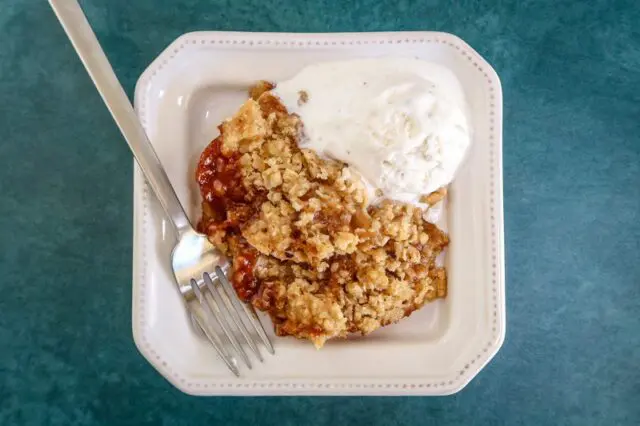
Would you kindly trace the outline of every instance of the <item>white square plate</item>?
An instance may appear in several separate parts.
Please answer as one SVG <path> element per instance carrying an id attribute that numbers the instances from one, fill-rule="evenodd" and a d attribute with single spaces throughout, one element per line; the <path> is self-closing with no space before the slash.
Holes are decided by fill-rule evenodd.
<path id="1" fill-rule="evenodd" d="M 260 79 L 276 81 L 288 78 L 309 63 L 360 57 L 391 56 L 415 57 L 445 65 L 459 77 L 467 99 L 473 131 L 473 145 L 451 188 L 446 215 L 451 241 L 446 262 L 449 279 L 449 297 L 424 307 L 407 319 L 362 338 L 330 342 L 319 352 L 309 342 L 273 337 L 277 354 L 244 373 L 242 379 L 233 377 L 206 341 L 192 331 L 169 267 L 169 258 L 175 239 L 159 205 L 136 165 L 134 184 L 133 335 L 140 351 L 167 380 L 186 393 L 202 395 L 348 394 L 365 395 L 415 394 L 424 395 L 452 394 L 464 387 L 500 349 L 505 333 L 502 179 L 502 94 L 499 80 L 492 67 L 461 39 L 448 34 L 429 32 L 342 34 L 288 34 L 202 32 L 185 34 L 170 45 L 143 73 L 135 90 L 135 107 L 179 197 L 193 222 L 199 217 L 199 194 L 193 172 L 202 149 L 217 135 L 217 125 L 236 110 L 247 97 L 248 86 Z"/>

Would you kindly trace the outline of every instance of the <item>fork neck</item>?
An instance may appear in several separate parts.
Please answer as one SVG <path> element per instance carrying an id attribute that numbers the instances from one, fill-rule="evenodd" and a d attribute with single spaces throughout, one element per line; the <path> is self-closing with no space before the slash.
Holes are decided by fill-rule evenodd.
<path id="1" fill-rule="evenodd" d="M 175 233 L 178 239 L 187 233 L 191 232 L 195 232 L 195 230 L 185 213 L 181 206 L 179 206 L 182 211 L 178 212 L 174 210 L 171 215 L 170 220 L 174 228 Z M 164 210 L 169 214 L 168 208 Z"/>

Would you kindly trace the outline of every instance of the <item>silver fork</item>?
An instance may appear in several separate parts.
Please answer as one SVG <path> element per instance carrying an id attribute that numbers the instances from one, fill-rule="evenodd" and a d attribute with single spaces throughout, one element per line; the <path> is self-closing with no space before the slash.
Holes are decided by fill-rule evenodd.
<path id="1" fill-rule="evenodd" d="M 238 377 L 240 372 L 233 352 L 237 353 L 250 369 L 252 364 L 243 347 L 243 342 L 247 344 L 258 359 L 264 361 L 257 346 L 261 342 L 270 353 L 274 355 L 274 350 L 252 306 L 239 302 L 223 270 L 229 267 L 226 260 L 208 240 L 206 236 L 195 231 L 187 217 L 167 176 L 135 112 L 77 1 L 73 0 L 49 0 L 51 6 L 127 142 L 146 178 L 174 227 L 178 241 L 172 253 L 172 266 L 178 287 L 196 329 L 202 332 L 231 371 Z"/>

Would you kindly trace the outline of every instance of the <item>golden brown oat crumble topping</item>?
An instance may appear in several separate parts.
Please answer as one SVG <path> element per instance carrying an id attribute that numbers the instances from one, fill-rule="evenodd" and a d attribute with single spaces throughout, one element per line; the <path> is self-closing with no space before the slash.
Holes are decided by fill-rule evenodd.
<path id="1" fill-rule="evenodd" d="M 420 202 L 427 204 L 428 206 L 432 206 L 436 204 L 445 198 L 447 194 L 447 188 L 443 187 L 427 195 L 423 195 L 420 199 Z"/>
<path id="2" fill-rule="evenodd" d="M 204 150 L 198 166 L 197 177 L 203 198 L 203 214 L 199 227 L 221 251 L 231 258 L 234 270 L 232 280 L 239 296 L 270 315 L 278 335 L 290 335 L 311 340 L 319 348 L 330 338 L 343 337 L 352 332 L 367 334 L 382 326 L 396 322 L 428 302 L 446 296 L 446 276 L 444 268 L 436 266 L 435 259 L 448 243 L 448 237 L 434 225 L 422 219 L 422 210 L 414 206 L 386 200 L 375 206 L 366 207 L 366 192 L 359 178 L 351 175 L 350 169 L 343 163 L 319 158 L 313 151 L 300 149 L 297 142 L 302 125 L 298 117 L 287 113 L 286 109 L 270 91 L 274 85 L 263 82 L 251 89 L 251 97 L 234 116 L 220 126 L 221 135 Z"/>

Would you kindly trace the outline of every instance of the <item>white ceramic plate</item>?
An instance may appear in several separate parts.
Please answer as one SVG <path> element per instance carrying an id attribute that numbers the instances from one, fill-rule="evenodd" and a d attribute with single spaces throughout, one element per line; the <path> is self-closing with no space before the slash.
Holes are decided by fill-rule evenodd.
<path id="1" fill-rule="evenodd" d="M 217 134 L 217 125 L 236 110 L 247 97 L 248 86 L 260 79 L 276 81 L 290 77 L 307 64 L 323 61 L 376 56 L 411 56 L 439 63 L 451 69 L 461 81 L 470 109 L 470 118 L 474 132 L 472 148 L 451 189 L 446 214 L 451 240 L 446 262 L 449 278 L 449 293 L 446 300 L 429 304 L 407 319 L 362 338 L 330 342 L 318 352 L 309 342 L 273 337 L 277 354 L 235 379 L 207 343 L 192 331 L 168 265 L 174 238 L 161 209 L 136 165 L 134 186 L 133 332 L 136 345 L 149 362 L 174 385 L 186 393 L 201 395 L 347 394 L 368 395 L 414 394 L 427 395 L 451 394 L 463 388 L 499 350 L 505 336 L 505 319 L 502 184 L 502 95 L 499 79 L 491 66 L 459 38 L 448 34 L 427 32 L 342 34 L 290 34 L 201 32 L 186 34 L 175 41 L 143 72 L 135 91 L 135 107 L 180 199 L 194 222 L 199 216 L 199 195 L 193 174 L 200 152 Z"/>

